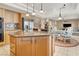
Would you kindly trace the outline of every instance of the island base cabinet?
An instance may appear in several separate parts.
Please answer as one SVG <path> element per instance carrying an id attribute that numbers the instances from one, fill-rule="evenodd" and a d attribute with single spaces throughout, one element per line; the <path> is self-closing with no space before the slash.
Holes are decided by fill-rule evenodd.
<path id="1" fill-rule="evenodd" d="M 35 36 L 29 37 L 30 36 L 26 37 L 18 37 L 14 38 L 15 40 L 15 56 L 48 56 L 49 54 L 49 36 Z M 13 37 L 11 37 L 10 40 L 11 40 L 10 43 L 12 43 Z M 12 53 L 11 51 L 10 53 Z"/>

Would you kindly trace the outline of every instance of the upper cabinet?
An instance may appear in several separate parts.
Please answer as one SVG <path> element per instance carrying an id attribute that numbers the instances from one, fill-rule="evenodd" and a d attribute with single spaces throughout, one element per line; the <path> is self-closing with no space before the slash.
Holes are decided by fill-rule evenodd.
<path id="1" fill-rule="evenodd" d="M 19 19 L 18 13 L 14 13 L 14 23 L 18 23 L 18 19 Z"/>
<path id="2" fill-rule="evenodd" d="M 3 15 L 3 10 L 4 9 L 0 8 L 0 17 L 4 16 Z"/>
<path id="3" fill-rule="evenodd" d="M 13 15 L 11 11 L 6 10 L 5 13 L 5 21 L 6 23 L 10 23 L 13 22 Z"/>
<path id="4" fill-rule="evenodd" d="M 18 23 L 18 13 L 13 12 L 8 10 L 6 10 L 5 13 L 5 22 L 8 23 Z"/>

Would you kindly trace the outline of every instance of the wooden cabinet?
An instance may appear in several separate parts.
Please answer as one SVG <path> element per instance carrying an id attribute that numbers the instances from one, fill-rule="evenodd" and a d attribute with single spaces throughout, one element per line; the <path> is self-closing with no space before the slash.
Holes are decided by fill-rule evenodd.
<path id="1" fill-rule="evenodd" d="M 28 56 L 32 55 L 32 39 L 29 37 L 24 37 L 26 38 L 22 37 L 24 38 L 18 38 L 17 41 L 17 48 L 16 46 L 17 50 L 17 55 L 22 56 Z M 20 40 L 19 41 L 19 39 L 20 39 Z"/>
<path id="2" fill-rule="evenodd" d="M 15 41 L 16 45 L 16 52 L 15 56 L 21 56 L 21 54 L 22 46 L 23 46 L 21 42 L 21 38 L 16 38 L 16 43 Z"/>
<path id="3" fill-rule="evenodd" d="M 18 23 L 18 19 L 19 19 L 18 13 L 14 13 L 14 23 Z"/>
<path id="4" fill-rule="evenodd" d="M 3 10 L 4 9 L 0 8 L 0 17 L 4 16 L 3 15 Z"/>
<path id="5" fill-rule="evenodd" d="M 35 38 L 35 42 L 36 50 L 35 48 L 36 52 L 36 56 L 48 56 L 49 52 L 49 48 L 48 50 L 49 46 L 48 47 L 49 44 L 48 37 L 44 36 L 42 37 L 37 37 Z"/>
<path id="6" fill-rule="evenodd" d="M 11 53 L 9 54 L 13 55 L 11 56 L 16 55 L 16 50 L 15 52 L 16 47 L 16 43 L 14 42 L 16 42 L 14 37 L 12 36 L 11 35 L 10 40 L 11 38 L 10 43 L 11 41 L 10 46 L 10 51 Z"/>
<path id="7" fill-rule="evenodd" d="M 5 10 L 5 17 L 6 15 L 5 19 L 5 23 L 18 23 L 18 16 L 19 18 L 18 13 L 8 10 Z"/>
<path id="8" fill-rule="evenodd" d="M 10 44 L 10 38 L 8 32 L 9 34 L 9 31 L 5 31 L 5 42 L 6 44 Z"/>
<path id="9" fill-rule="evenodd" d="M 11 46 L 11 49 L 10 50 L 12 51 L 10 52 L 12 56 L 12 53 L 15 54 L 16 56 L 48 56 L 49 55 L 49 36 L 34 36 L 34 37 L 33 36 L 30 36 L 30 37 L 29 36 L 28 37 L 14 37 L 14 38 L 12 36 L 10 36 L 10 42 L 11 43 L 10 46 Z M 14 48 L 13 46 L 15 46 Z M 13 47 L 13 48 L 12 48 Z"/>
<path id="10" fill-rule="evenodd" d="M 22 54 L 23 56 L 26 55 L 28 56 L 32 55 L 32 39 L 29 37 L 25 38 L 23 38 L 22 41 L 22 46 L 23 44 L 22 48 L 23 46 L 22 50 Z M 26 39 L 27 39 L 27 40 L 26 41 Z"/>
<path id="11" fill-rule="evenodd" d="M 14 19 L 13 14 L 11 11 L 7 10 L 5 12 L 5 17 L 6 15 L 5 20 L 6 18 L 5 23 L 12 23 L 13 21 L 13 17 Z"/>

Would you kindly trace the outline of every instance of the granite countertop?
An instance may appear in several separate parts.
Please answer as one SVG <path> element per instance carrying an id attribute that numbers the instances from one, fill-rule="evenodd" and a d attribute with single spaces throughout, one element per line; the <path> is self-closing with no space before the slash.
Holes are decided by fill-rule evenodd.
<path id="1" fill-rule="evenodd" d="M 46 32 L 25 32 L 21 31 L 18 31 L 14 32 L 9 32 L 9 35 L 12 36 L 16 37 L 20 37 L 33 36 L 49 36 L 50 34 Z"/>

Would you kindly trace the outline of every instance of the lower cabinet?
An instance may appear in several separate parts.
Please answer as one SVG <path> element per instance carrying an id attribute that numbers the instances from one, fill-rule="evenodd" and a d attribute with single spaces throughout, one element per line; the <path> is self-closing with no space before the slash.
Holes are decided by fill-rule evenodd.
<path id="1" fill-rule="evenodd" d="M 35 48 L 36 52 L 36 56 L 48 56 L 49 54 L 49 44 L 48 37 L 36 37 L 35 40 L 35 44 L 36 50 Z"/>
<path id="2" fill-rule="evenodd" d="M 31 56 L 32 54 L 32 39 L 30 37 L 24 38 L 25 37 L 21 38 L 18 38 L 17 41 L 17 48 L 16 46 L 17 49 L 16 50 L 17 54 L 15 55 L 22 56 Z M 19 39 L 20 39 L 20 40 L 19 41 Z"/>
<path id="3" fill-rule="evenodd" d="M 34 37 L 20 37 L 22 38 L 18 37 L 18 39 L 16 36 L 15 40 L 16 38 L 15 47 L 15 56 L 48 56 L 49 54 L 49 36 L 36 36 Z M 12 54 L 14 52 L 9 52 Z M 9 42 L 12 43 L 11 41 Z M 11 40 L 11 38 L 9 39 Z"/>
<path id="4" fill-rule="evenodd" d="M 12 36 L 9 38 L 11 39 L 10 42 L 10 55 L 14 56 L 15 54 L 16 56 L 16 50 L 15 52 L 16 47 L 15 43 L 16 41 L 14 37 Z"/>
<path id="5" fill-rule="evenodd" d="M 10 44 L 10 38 L 8 34 L 10 32 L 6 31 L 5 32 L 5 42 L 6 44 Z"/>

